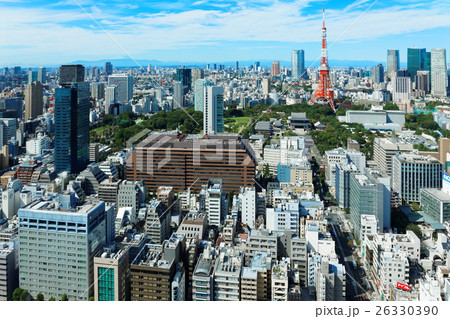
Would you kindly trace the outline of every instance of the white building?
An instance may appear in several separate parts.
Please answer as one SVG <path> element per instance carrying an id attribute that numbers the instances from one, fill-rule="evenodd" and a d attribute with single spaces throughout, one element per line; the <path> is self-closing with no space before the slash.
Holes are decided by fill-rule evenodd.
<path id="1" fill-rule="evenodd" d="M 224 89 L 220 86 L 206 86 L 204 93 L 204 119 L 203 128 L 204 134 L 223 133 L 223 109 L 224 105 L 223 100 Z"/>
<path id="2" fill-rule="evenodd" d="M 133 76 L 128 74 L 113 74 L 115 75 L 110 75 L 108 79 L 108 85 L 116 85 L 117 87 L 117 97 L 118 101 L 122 104 L 128 104 L 131 99 L 132 101 L 133 95 Z"/>
<path id="3" fill-rule="evenodd" d="M 271 286 L 271 291 L 272 301 L 288 301 L 289 284 L 288 279 L 288 274 L 290 262 L 288 258 L 286 259 L 284 258 L 280 261 L 276 261 L 273 265 L 272 269 Z"/>
<path id="4" fill-rule="evenodd" d="M 266 208 L 266 226 L 268 230 L 275 231 L 279 231 L 290 230 L 294 233 L 299 234 L 299 228 L 300 230 L 299 221 L 300 216 L 299 207 L 299 202 L 286 202 L 278 204 L 276 208 Z"/>
<path id="5" fill-rule="evenodd" d="M 239 195 L 240 206 L 241 210 L 241 219 L 242 223 L 248 225 L 251 229 L 255 228 L 256 217 L 257 205 L 257 196 L 256 191 L 254 187 L 250 188 L 251 187 L 241 187 Z"/>
<path id="6" fill-rule="evenodd" d="M 202 185 L 200 209 L 204 211 L 207 215 L 209 225 L 220 226 L 225 217 L 228 206 L 226 198 L 227 194 L 222 192 L 222 180 L 218 179 L 210 179 L 207 185 Z"/>
<path id="7" fill-rule="evenodd" d="M 51 140 L 49 137 L 45 136 L 41 133 L 39 133 L 37 137 L 38 138 L 27 140 L 26 145 L 26 150 L 27 154 L 32 155 L 42 155 L 43 151 L 45 150 L 49 150 L 51 147 Z"/>
<path id="8" fill-rule="evenodd" d="M 435 96 L 442 97 L 447 96 L 448 77 L 447 74 L 446 53 L 446 49 L 432 49 L 431 52 L 431 94 Z"/>

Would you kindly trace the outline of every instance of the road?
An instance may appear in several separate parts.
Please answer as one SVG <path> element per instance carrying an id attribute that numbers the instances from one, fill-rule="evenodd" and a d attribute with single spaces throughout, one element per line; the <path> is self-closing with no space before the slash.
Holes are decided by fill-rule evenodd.
<path id="1" fill-rule="evenodd" d="M 361 276 L 363 270 L 359 269 L 354 269 L 353 262 L 354 259 L 353 254 L 352 247 L 348 245 L 347 233 L 342 228 L 343 223 L 341 221 L 341 216 L 336 211 L 332 210 L 327 217 L 331 226 L 335 233 L 336 248 L 336 252 L 338 255 L 340 263 L 344 265 L 347 273 L 346 282 L 346 292 L 347 300 L 360 300 L 357 296 L 365 293 L 367 289 L 367 280 Z"/>

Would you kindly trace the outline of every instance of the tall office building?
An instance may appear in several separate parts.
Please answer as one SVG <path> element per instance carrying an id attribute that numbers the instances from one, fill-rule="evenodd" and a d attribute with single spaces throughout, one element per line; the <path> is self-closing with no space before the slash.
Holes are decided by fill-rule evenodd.
<path id="1" fill-rule="evenodd" d="M 35 118 L 43 113 L 43 87 L 41 82 L 34 82 L 26 86 L 25 95 L 25 121 L 31 118 Z"/>
<path id="2" fill-rule="evenodd" d="M 204 134 L 223 133 L 223 113 L 224 103 L 223 98 L 224 90 L 222 86 L 207 86 L 204 92 L 204 117 L 203 126 Z"/>
<path id="3" fill-rule="evenodd" d="M 306 77 L 305 66 L 304 54 L 304 50 L 292 50 L 291 54 L 292 74 L 292 78 L 297 79 Z"/>
<path id="4" fill-rule="evenodd" d="M 428 92 L 430 91 L 430 71 L 417 71 L 417 74 L 415 80 L 415 85 L 416 89 L 421 91 Z"/>
<path id="5" fill-rule="evenodd" d="M 410 76 L 411 81 L 414 81 L 417 74 L 417 71 L 422 70 L 424 70 L 426 59 L 426 49 L 412 48 L 408 48 L 407 53 L 407 66 Z"/>
<path id="6" fill-rule="evenodd" d="M 65 171 L 72 173 L 77 173 L 83 171 L 87 166 L 89 162 L 89 113 L 90 103 L 89 99 L 90 95 L 90 85 L 86 82 L 74 83 L 65 87 L 55 89 L 55 110 L 54 114 L 55 120 L 55 169 L 57 173 Z"/>
<path id="7" fill-rule="evenodd" d="M 350 211 L 350 219 L 355 231 L 355 235 L 359 238 L 361 226 L 361 215 L 363 214 L 376 216 L 378 228 L 378 232 L 383 232 L 383 229 L 389 229 L 391 224 L 391 215 L 390 204 L 391 200 L 390 179 L 387 175 L 383 176 L 376 171 L 368 171 L 364 174 L 358 173 L 350 173 L 350 199 L 349 203 Z"/>
<path id="8" fill-rule="evenodd" d="M 118 92 L 117 85 L 108 85 L 105 89 L 105 112 L 106 114 L 110 114 L 109 110 L 109 106 L 118 102 Z"/>
<path id="9" fill-rule="evenodd" d="M 274 61 L 272 64 L 271 72 L 271 76 L 274 77 L 279 76 L 280 72 L 280 62 L 278 61 Z"/>
<path id="10" fill-rule="evenodd" d="M 111 75 L 113 72 L 113 66 L 111 62 L 105 62 L 105 64 L 104 71 L 105 75 Z"/>
<path id="11" fill-rule="evenodd" d="M 431 52 L 431 94 L 435 96 L 447 96 L 447 91 L 448 81 L 446 59 L 446 49 L 432 49 Z"/>
<path id="12" fill-rule="evenodd" d="M 28 84 L 32 84 L 30 83 L 34 82 L 38 80 L 38 75 L 37 71 L 30 71 L 32 70 L 28 71 Z"/>
<path id="13" fill-rule="evenodd" d="M 413 152 L 413 145 L 405 142 L 401 140 L 384 138 L 374 138 L 373 157 L 376 163 L 378 169 L 380 169 L 390 175 L 392 171 L 392 157 L 401 152 Z"/>
<path id="14" fill-rule="evenodd" d="M 117 86 L 117 97 L 118 101 L 122 104 L 128 104 L 131 99 L 132 101 L 133 97 L 133 76 L 128 74 L 115 74 L 108 77 L 108 86 L 115 85 Z"/>
<path id="15" fill-rule="evenodd" d="M 101 82 L 97 83 L 92 83 L 90 84 L 91 96 L 96 100 L 104 99 L 105 97 L 105 87 L 106 83 L 104 82 Z"/>
<path id="16" fill-rule="evenodd" d="M 411 80 L 409 76 L 397 76 L 392 79 L 393 85 L 393 102 L 397 102 L 402 99 L 403 100 L 410 100 L 411 98 Z"/>
<path id="17" fill-rule="evenodd" d="M 182 85 L 187 87 L 188 88 L 192 87 L 191 86 L 192 80 L 192 76 L 191 69 L 181 68 L 179 69 L 177 69 L 175 79 L 175 81 L 178 81 L 182 83 Z"/>
<path id="18" fill-rule="evenodd" d="M 75 82 L 76 83 L 84 82 L 85 76 L 85 70 L 84 66 L 80 65 L 62 65 L 59 69 L 59 84 L 63 86 L 65 86 L 70 85 L 70 84 Z"/>
<path id="19" fill-rule="evenodd" d="M 94 257 L 107 242 L 107 234 L 112 231 L 113 222 L 113 213 L 105 211 L 105 203 L 100 201 L 85 202 L 82 206 L 76 206 L 75 195 L 65 195 L 59 194 L 55 201 L 46 201 L 38 199 L 18 211 L 19 229 L 19 275 L 20 287 L 27 290 L 34 298 L 41 292 L 46 300 L 52 296 L 59 300 L 65 293 L 70 300 L 87 300 L 94 295 L 94 275 L 93 271 Z"/>
<path id="20" fill-rule="evenodd" d="M 239 61 L 236 61 L 235 64 L 235 71 L 237 72 L 239 69 Z"/>
<path id="21" fill-rule="evenodd" d="M 45 84 L 47 82 L 46 69 L 45 67 L 39 67 L 37 73 L 37 82 L 38 80 L 41 84 Z"/>
<path id="22" fill-rule="evenodd" d="M 392 190 L 398 193 L 402 201 L 409 203 L 414 202 L 420 202 L 419 194 L 421 188 L 442 188 L 443 164 L 433 157 L 429 156 L 424 156 L 411 153 L 409 154 L 401 153 L 392 157 Z"/>
<path id="23" fill-rule="evenodd" d="M 372 78 L 374 82 L 374 83 L 378 84 L 384 82 L 384 68 L 382 64 L 378 64 L 372 68 Z"/>
<path id="24" fill-rule="evenodd" d="M 184 97 L 183 87 L 181 82 L 176 81 L 173 86 L 173 109 L 180 109 L 184 107 L 183 99 Z"/>
<path id="25" fill-rule="evenodd" d="M 192 80 L 192 84 L 196 85 L 195 84 L 195 82 L 200 79 L 203 79 L 204 77 L 204 70 L 199 68 L 194 68 L 191 70 Z"/>
<path id="26" fill-rule="evenodd" d="M 391 79 L 396 76 L 397 73 L 400 67 L 399 52 L 399 50 L 388 50 L 387 53 L 387 76 L 390 80 Z"/>

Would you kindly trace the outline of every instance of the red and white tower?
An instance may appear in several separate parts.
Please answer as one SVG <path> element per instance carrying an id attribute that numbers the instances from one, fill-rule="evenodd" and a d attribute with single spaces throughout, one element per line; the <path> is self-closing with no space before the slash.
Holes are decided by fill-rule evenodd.
<path id="1" fill-rule="evenodd" d="M 323 11 L 323 18 L 322 39 L 321 62 L 319 70 L 320 72 L 319 77 L 319 81 L 318 86 L 308 104 L 311 105 L 315 102 L 330 104 L 330 105 L 335 111 L 334 100 L 334 92 L 331 87 L 331 84 L 329 74 L 329 69 L 327 55 L 326 31 L 324 15 L 324 8 Z"/>

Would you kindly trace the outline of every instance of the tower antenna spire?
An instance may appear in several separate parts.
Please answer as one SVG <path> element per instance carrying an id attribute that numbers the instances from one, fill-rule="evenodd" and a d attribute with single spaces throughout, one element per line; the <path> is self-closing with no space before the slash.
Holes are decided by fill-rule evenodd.
<path id="1" fill-rule="evenodd" d="M 324 14 L 325 10 L 323 7 L 323 18 L 322 39 L 321 62 L 319 69 L 319 80 L 317 88 L 308 104 L 311 105 L 315 102 L 318 102 L 328 104 L 335 110 L 334 101 L 334 92 L 332 88 L 329 73 L 329 68 L 328 63 L 327 52 L 326 31 Z"/>

